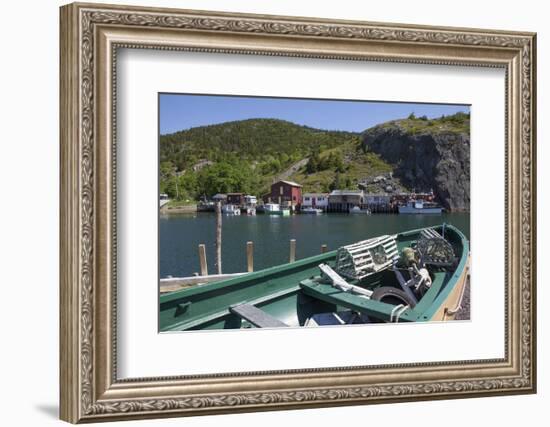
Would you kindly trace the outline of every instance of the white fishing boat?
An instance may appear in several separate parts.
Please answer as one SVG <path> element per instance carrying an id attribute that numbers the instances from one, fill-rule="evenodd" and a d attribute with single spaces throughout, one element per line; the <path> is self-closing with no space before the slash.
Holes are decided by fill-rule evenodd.
<path id="1" fill-rule="evenodd" d="M 431 202 L 427 202 L 419 199 L 420 200 L 410 200 L 407 204 L 398 206 L 398 210 L 399 214 L 442 214 L 443 208 L 435 203 Z"/>
<path id="2" fill-rule="evenodd" d="M 318 215 L 323 213 L 323 210 L 321 209 L 310 207 L 306 207 L 301 209 L 301 213 L 304 214 Z"/>
<path id="3" fill-rule="evenodd" d="M 263 209 L 265 214 L 274 215 L 282 215 L 283 213 L 281 208 L 279 204 L 273 203 L 267 203 L 263 205 L 265 209 Z"/>
<path id="4" fill-rule="evenodd" d="M 363 209 L 358 206 L 353 206 L 349 211 L 350 214 L 363 214 L 370 215 L 371 213 L 370 209 Z"/>
<path id="5" fill-rule="evenodd" d="M 240 215 L 241 213 L 240 207 L 231 204 L 227 204 L 223 206 L 222 207 L 222 213 L 229 215 Z"/>
<path id="6" fill-rule="evenodd" d="M 163 193 L 161 193 L 159 199 L 159 207 L 161 208 L 166 205 L 166 204 L 170 202 L 170 200 L 167 194 Z"/>

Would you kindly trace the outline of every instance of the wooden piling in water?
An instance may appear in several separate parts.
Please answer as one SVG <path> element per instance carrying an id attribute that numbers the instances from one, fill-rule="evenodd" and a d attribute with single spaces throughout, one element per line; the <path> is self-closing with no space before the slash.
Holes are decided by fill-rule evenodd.
<path id="1" fill-rule="evenodd" d="M 328 249 L 327 245 L 325 244 L 324 243 L 321 247 L 321 253 L 326 253 Z"/>
<path id="2" fill-rule="evenodd" d="M 208 274 L 205 245 L 200 243 L 198 247 L 199 251 L 200 272 L 201 277 L 202 276 L 207 276 Z"/>
<path id="3" fill-rule="evenodd" d="M 296 256 L 296 239 L 291 239 L 290 242 L 290 247 L 289 262 L 295 262 Z"/>
<path id="4" fill-rule="evenodd" d="M 216 258 L 217 274 L 222 274 L 222 260 L 221 256 L 222 236 L 222 221 L 221 202 L 218 201 L 216 204 Z"/>
<path id="5" fill-rule="evenodd" d="M 247 271 L 249 272 L 253 272 L 253 243 L 252 241 L 248 241 L 247 244 Z"/>

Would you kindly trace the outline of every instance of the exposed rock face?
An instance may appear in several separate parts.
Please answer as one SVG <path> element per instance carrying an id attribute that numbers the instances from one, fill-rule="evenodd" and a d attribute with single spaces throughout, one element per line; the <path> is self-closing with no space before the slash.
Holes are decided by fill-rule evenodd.
<path id="1" fill-rule="evenodd" d="M 470 209 L 470 139 L 467 133 L 438 129 L 423 129 L 419 132 L 413 132 L 397 122 L 376 126 L 364 132 L 362 136 L 362 143 L 364 148 L 378 154 L 385 160 L 395 166 L 394 175 L 399 178 L 404 185 L 419 192 L 433 190 L 436 195 L 437 201 L 447 209 L 453 211 L 466 211 Z"/>

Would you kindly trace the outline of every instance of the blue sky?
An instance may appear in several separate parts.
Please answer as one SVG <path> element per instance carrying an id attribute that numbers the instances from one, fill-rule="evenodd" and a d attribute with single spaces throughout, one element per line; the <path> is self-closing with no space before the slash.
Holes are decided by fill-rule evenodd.
<path id="1" fill-rule="evenodd" d="M 194 127 L 253 118 L 273 118 L 285 120 L 319 129 L 340 130 L 359 132 L 382 122 L 407 117 L 412 111 L 417 116 L 425 115 L 430 118 L 453 114 L 459 111 L 469 112 L 469 106 L 465 105 L 381 102 L 361 101 L 320 100 L 302 99 L 251 97 L 171 94 L 160 94 L 160 133 L 165 134 Z"/>

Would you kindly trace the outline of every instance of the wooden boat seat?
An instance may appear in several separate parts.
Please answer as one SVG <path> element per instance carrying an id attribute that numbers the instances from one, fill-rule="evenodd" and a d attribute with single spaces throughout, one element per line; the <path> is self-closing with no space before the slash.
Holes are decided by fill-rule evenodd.
<path id="1" fill-rule="evenodd" d="M 394 306 L 380 301 L 374 300 L 365 296 L 343 291 L 335 288 L 332 284 L 324 283 L 311 279 L 307 279 L 300 282 L 300 286 L 304 294 L 316 299 L 369 316 L 389 321 L 393 315 Z M 402 312 L 400 316 L 400 321 L 412 321 L 416 320 L 416 314 L 409 308 Z"/>
<path id="2" fill-rule="evenodd" d="M 308 327 L 325 326 L 345 325 L 354 324 L 363 324 L 370 323 L 369 317 L 364 313 L 359 313 L 352 311 L 341 311 L 339 312 L 332 312 L 315 314 L 306 320 L 304 326 Z"/>
<path id="3" fill-rule="evenodd" d="M 262 310 L 252 305 L 248 304 L 243 304 L 231 307 L 230 308 L 230 312 L 237 315 L 243 319 L 249 322 L 253 325 L 259 328 L 265 328 L 286 327 L 290 326 L 285 323 L 274 317 Z"/>

